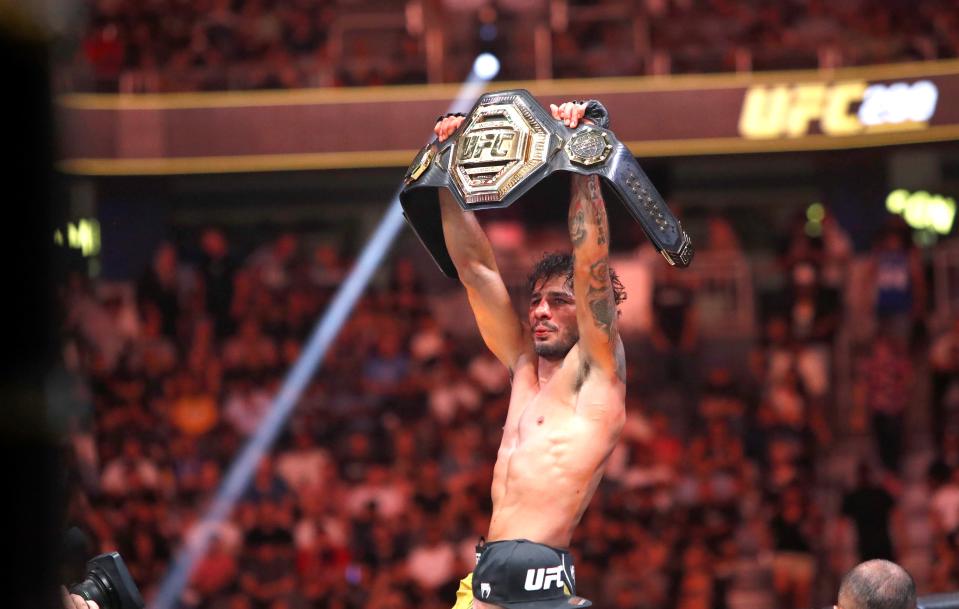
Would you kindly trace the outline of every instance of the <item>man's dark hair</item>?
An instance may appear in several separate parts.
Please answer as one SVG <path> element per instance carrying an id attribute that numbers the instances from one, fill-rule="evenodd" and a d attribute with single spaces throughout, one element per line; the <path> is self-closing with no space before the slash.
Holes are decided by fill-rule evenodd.
<path id="1" fill-rule="evenodd" d="M 844 576 L 839 589 L 838 599 L 841 609 L 915 609 L 917 604 L 915 582 L 905 569 L 890 561 L 876 559 L 861 563 Z"/>
<path id="2" fill-rule="evenodd" d="M 560 276 L 565 277 L 565 284 L 571 288 L 573 283 L 573 257 L 570 253 L 562 252 L 545 253 L 528 275 L 527 282 L 528 289 L 531 294 L 537 285 L 554 277 Z M 613 269 L 609 267 L 610 280 L 614 295 L 616 306 L 626 300 L 627 295 L 624 287 L 618 276 Z"/>

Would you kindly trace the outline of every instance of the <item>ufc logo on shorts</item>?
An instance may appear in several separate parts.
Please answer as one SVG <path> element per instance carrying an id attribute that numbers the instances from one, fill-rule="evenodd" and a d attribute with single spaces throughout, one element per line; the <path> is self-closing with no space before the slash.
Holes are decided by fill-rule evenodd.
<path id="1" fill-rule="evenodd" d="M 528 569 L 525 582 L 525 590 L 532 591 L 547 589 L 554 585 L 558 588 L 563 588 L 562 573 L 562 565 L 553 567 Z"/>

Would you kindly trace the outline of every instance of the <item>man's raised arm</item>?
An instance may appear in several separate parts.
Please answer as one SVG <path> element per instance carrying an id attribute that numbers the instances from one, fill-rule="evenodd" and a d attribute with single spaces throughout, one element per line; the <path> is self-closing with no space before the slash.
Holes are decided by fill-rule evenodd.
<path id="1" fill-rule="evenodd" d="M 625 380 L 625 365 L 622 347 L 617 328 L 617 308 L 609 270 L 609 229 L 604 202 L 598 177 L 573 174 L 571 199 L 568 219 L 571 242 L 573 246 L 574 268 L 573 284 L 576 302 L 580 352 L 592 371 L 597 371 Z"/>
<path id="2" fill-rule="evenodd" d="M 625 363 L 622 345 L 617 328 L 617 307 L 609 270 L 609 228 L 605 205 L 598 176 L 572 174 L 571 194 L 568 218 L 569 233 L 573 248 L 574 266 L 573 284 L 576 304 L 580 354 L 591 370 L 625 382 Z M 554 105 L 550 107 L 554 117 L 574 129 L 585 115 L 585 104 L 566 103 L 558 107 Z"/>
<path id="3" fill-rule="evenodd" d="M 463 210 L 446 189 L 439 189 L 439 197 L 445 242 L 460 279 L 466 289 L 467 295 L 482 337 L 490 350 L 513 373 L 520 356 L 532 350 L 531 341 L 514 308 L 505 285 L 498 270 L 492 248 L 486 235 L 474 214 Z M 448 117 L 438 122 L 434 130 L 442 142 L 462 123 L 463 117 Z"/>

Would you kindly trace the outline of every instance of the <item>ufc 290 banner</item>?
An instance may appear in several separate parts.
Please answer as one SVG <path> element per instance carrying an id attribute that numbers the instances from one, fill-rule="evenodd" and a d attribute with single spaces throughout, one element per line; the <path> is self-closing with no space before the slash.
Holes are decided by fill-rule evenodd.
<path id="1" fill-rule="evenodd" d="M 345 89 L 121 95 L 73 94 L 59 98 L 61 167 L 66 172 L 93 175 L 208 173 L 360 167 L 404 167 L 423 144 L 437 115 L 445 112 L 459 85 L 434 85 Z M 849 148 L 959 140 L 959 60 L 818 71 L 591 79 L 491 83 L 489 89 L 528 88 L 542 104 L 596 97 L 608 107 L 616 134 L 638 157 L 726 154 Z"/>

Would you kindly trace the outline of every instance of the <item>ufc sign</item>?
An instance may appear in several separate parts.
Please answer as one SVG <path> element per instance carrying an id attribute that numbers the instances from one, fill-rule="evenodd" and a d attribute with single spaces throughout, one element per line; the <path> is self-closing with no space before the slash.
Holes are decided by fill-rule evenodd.
<path id="1" fill-rule="evenodd" d="M 750 87 L 746 93 L 739 121 L 739 133 L 748 139 L 797 138 L 808 135 L 812 122 L 817 122 L 826 136 L 844 136 L 866 133 L 924 129 L 935 112 L 939 91 L 931 81 L 924 80 L 912 83 L 870 84 L 864 81 L 843 81 L 832 83 L 815 82 L 769 86 L 759 85 Z"/>
<path id="2" fill-rule="evenodd" d="M 525 589 L 528 591 L 534 591 L 548 589 L 552 586 L 559 588 L 563 588 L 562 573 L 563 569 L 561 565 L 556 567 L 528 569 L 525 582 Z"/>

